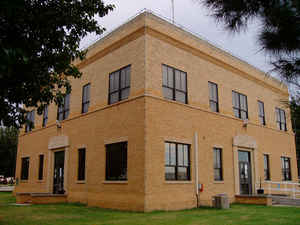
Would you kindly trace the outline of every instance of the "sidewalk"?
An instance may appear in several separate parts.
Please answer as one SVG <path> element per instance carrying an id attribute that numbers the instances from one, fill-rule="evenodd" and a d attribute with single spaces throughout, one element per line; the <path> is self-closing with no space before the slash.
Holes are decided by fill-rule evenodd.
<path id="1" fill-rule="evenodd" d="M 14 186 L 2 186 L 1 184 L 0 188 L 0 192 L 12 192 L 14 190 Z"/>

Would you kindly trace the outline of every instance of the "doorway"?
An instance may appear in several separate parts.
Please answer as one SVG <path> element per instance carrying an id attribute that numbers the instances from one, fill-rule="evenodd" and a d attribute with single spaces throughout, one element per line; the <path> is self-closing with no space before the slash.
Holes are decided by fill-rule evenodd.
<path id="1" fill-rule="evenodd" d="M 240 188 L 240 194 L 243 195 L 251 195 L 252 193 L 252 183 L 251 164 L 251 159 L 250 152 L 246 151 L 243 151 L 239 150 L 238 153 L 239 172 Z"/>
<path id="2" fill-rule="evenodd" d="M 65 151 L 57 151 L 59 152 L 54 152 L 54 168 L 53 187 L 53 194 L 63 194 L 65 193 L 64 186 L 64 167 L 65 155 Z"/>

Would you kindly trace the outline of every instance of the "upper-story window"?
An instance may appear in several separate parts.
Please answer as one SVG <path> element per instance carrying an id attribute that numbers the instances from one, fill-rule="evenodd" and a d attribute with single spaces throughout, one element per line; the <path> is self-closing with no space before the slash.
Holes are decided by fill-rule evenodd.
<path id="1" fill-rule="evenodd" d="M 28 132 L 32 131 L 32 130 L 34 127 L 35 114 L 35 110 L 33 110 L 27 113 L 27 122 L 25 126 L 25 132 Z"/>
<path id="2" fill-rule="evenodd" d="M 64 98 L 62 104 L 58 107 L 57 118 L 59 121 L 67 119 L 69 115 L 70 109 L 70 94 L 66 94 Z"/>
<path id="3" fill-rule="evenodd" d="M 90 83 L 85 85 L 84 84 L 82 91 L 82 113 L 84 113 L 88 112 L 88 110 L 90 102 Z"/>
<path id="4" fill-rule="evenodd" d="M 187 104 L 187 76 L 186 72 L 184 72 L 166 65 L 162 65 L 163 77 L 163 85 L 162 83 L 163 89 L 163 94 L 164 98 L 180 102 Z"/>
<path id="5" fill-rule="evenodd" d="M 212 82 L 208 82 L 209 90 L 209 103 L 210 107 L 213 112 L 219 112 L 218 94 L 218 88 L 217 84 L 216 84 Z"/>
<path id="6" fill-rule="evenodd" d="M 45 107 L 43 111 L 43 120 L 42 125 L 44 128 L 47 124 L 48 120 L 48 105 L 46 106 Z"/>
<path id="7" fill-rule="evenodd" d="M 130 78 L 131 66 L 129 65 L 119 70 L 114 72 L 109 75 L 109 104 L 112 104 L 117 102 L 128 98 L 129 97 L 130 89 Z"/>
<path id="8" fill-rule="evenodd" d="M 247 96 L 237 92 L 233 91 L 232 92 L 233 109 L 235 117 L 239 118 L 245 120 L 243 119 L 248 119 L 248 111 Z"/>
<path id="9" fill-rule="evenodd" d="M 276 114 L 276 118 L 277 126 L 279 130 L 283 130 L 285 131 L 287 130 L 286 121 L 285 111 L 284 110 L 279 108 L 275 108 Z"/>
<path id="10" fill-rule="evenodd" d="M 266 125 L 265 118 L 264 103 L 262 101 L 258 101 L 258 110 L 259 120 L 261 125 Z"/>

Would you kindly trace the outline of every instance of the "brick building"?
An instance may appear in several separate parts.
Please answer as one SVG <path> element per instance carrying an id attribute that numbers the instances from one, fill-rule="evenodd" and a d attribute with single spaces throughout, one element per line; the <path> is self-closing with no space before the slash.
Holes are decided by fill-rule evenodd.
<path id="1" fill-rule="evenodd" d="M 192 208 L 198 205 L 211 205 L 214 194 L 227 193 L 233 202 L 236 194 L 252 194 L 256 192 L 255 185 L 259 180 L 283 181 L 296 181 L 297 177 L 296 157 L 294 137 L 291 127 L 289 110 L 280 102 L 289 98 L 287 87 L 253 67 L 176 26 L 148 12 L 144 12 L 89 47 L 87 58 L 81 62 L 75 62 L 83 73 L 82 79 L 72 81 L 72 93 L 65 97 L 65 103 L 61 108 L 51 104 L 40 117 L 33 111 L 27 115 L 34 123 L 34 128 L 28 127 L 20 134 L 16 174 L 19 181 L 16 190 L 17 196 L 26 193 L 45 193 L 64 194 L 68 202 L 81 202 L 93 206 L 118 209 L 144 211 Z"/>

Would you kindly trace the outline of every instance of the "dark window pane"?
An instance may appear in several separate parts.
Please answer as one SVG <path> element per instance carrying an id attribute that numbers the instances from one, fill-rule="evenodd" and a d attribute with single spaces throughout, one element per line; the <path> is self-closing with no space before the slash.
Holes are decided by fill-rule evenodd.
<path id="1" fill-rule="evenodd" d="M 241 119 L 245 120 L 246 118 L 247 120 L 247 112 L 243 111 L 241 111 Z"/>
<path id="2" fill-rule="evenodd" d="M 126 84 L 126 72 L 123 68 L 123 70 L 121 70 L 121 88 L 125 88 Z"/>
<path id="3" fill-rule="evenodd" d="M 168 85 L 166 86 L 173 88 L 174 88 L 174 79 L 173 75 L 174 77 L 173 70 L 173 69 L 169 67 L 167 68 L 168 78 Z"/>
<path id="4" fill-rule="evenodd" d="M 171 164 L 170 161 L 171 163 L 170 156 L 170 152 L 169 147 L 170 149 L 170 144 L 169 143 L 165 143 L 165 165 L 170 165 Z"/>
<path id="5" fill-rule="evenodd" d="M 122 90 L 121 91 L 121 100 L 127 99 L 129 96 L 129 90 L 131 89 L 127 88 Z"/>
<path id="6" fill-rule="evenodd" d="M 188 174 L 188 168 L 184 167 L 178 167 L 177 175 L 177 179 L 180 180 L 187 180 L 189 179 Z"/>
<path id="7" fill-rule="evenodd" d="M 189 166 L 189 156 L 188 145 L 184 145 L 184 166 Z"/>
<path id="8" fill-rule="evenodd" d="M 175 88 L 179 90 L 183 90 L 181 88 L 181 78 L 180 71 L 176 70 L 175 71 Z"/>
<path id="9" fill-rule="evenodd" d="M 222 180 L 221 173 L 220 169 L 214 169 L 214 180 L 215 180 L 217 181 Z"/>
<path id="10" fill-rule="evenodd" d="M 28 180 L 29 174 L 29 157 L 25 157 L 21 159 L 21 164 L 22 162 L 21 169 L 21 179 L 24 180 Z"/>
<path id="11" fill-rule="evenodd" d="M 39 155 L 39 169 L 38 178 L 39 180 L 43 180 L 43 174 L 44 160 L 44 155 Z"/>
<path id="12" fill-rule="evenodd" d="M 163 75 L 163 84 L 164 86 L 168 86 L 168 74 L 167 70 L 168 72 L 167 66 L 163 65 L 162 67 Z"/>
<path id="13" fill-rule="evenodd" d="M 107 145 L 106 146 L 106 180 L 127 180 L 127 142 L 120 142 L 122 143 L 118 143 Z"/>
<path id="14" fill-rule="evenodd" d="M 171 99 L 169 100 L 173 100 L 173 90 L 169 88 L 163 87 L 163 94 L 164 98 Z"/>
<path id="15" fill-rule="evenodd" d="M 175 100 L 181 102 L 182 103 L 186 103 L 186 94 L 182 92 L 176 91 L 175 94 Z"/>
<path id="16" fill-rule="evenodd" d="M 217 103 L 210 101 L 210 107 L 213 112 L 218 112 L 217 108 L 218 109 L 217 107 Z"/>
<path id="17" fill-rule="evenodd" d="M 234 109 L 234 113 L 235 117 L 239 118 L 240 117 L 239 110 L 238 109 Z"/>
<path id="18" fill-rule="evenodd" d="M 177 158 L 178 156 L 177 160 L 178 159 L 177 163 L 179 166 L 183 166 L 184 164 L 184 153 L 183 146 L 182 144 L 178 144 L 177 147 Z"/>
<path id="19" fill-rule="evenodd" d="M 174 180 L 176 179 L 175 174 L 175 167 L 167 167 L 166 165 L 165 170 L 165 179 L 168 180 Z"/>
<path id="20" fill-rule="evenodd" d="M 176 165 L 176 145 L 172 143 L 171 145 L 170 143 L 170 165 Z"/>
<path id="21" fill-rule="evenodd" d="M 114 92 L 116 93 L 112 93 L 110 96 L 110 104 L 112 104 L 119 101 L 119 92 Z"/>
<path id="22" fill-rule="evenodd" d="M 128 68 L 125 68 L 126 74 L 126 79 L 125 83 L 126 87 L 130 87 L 130 67 L 126 67 Z"/>
<path id="23" fill-rule="evenodd" d="M 79 149 L 78 152 L 78 180 L 85 180 L 85 168 L 86 154 L 86 150 L 84 149 Z"/>
<path id="24" fill-rule="evenodd" d="M 187 87 L 186 80 L 186 73 L 182 72 L 181 72 L 181 90 L 186 92 L 186 85 Z"/>

